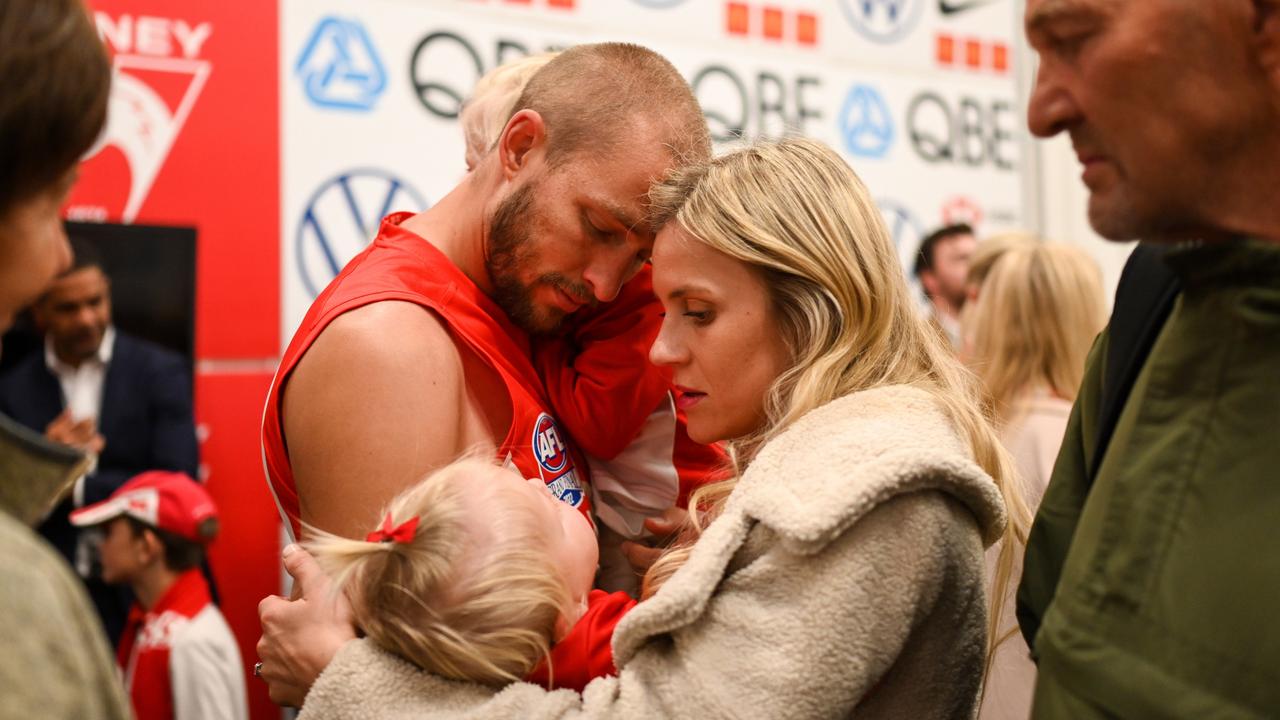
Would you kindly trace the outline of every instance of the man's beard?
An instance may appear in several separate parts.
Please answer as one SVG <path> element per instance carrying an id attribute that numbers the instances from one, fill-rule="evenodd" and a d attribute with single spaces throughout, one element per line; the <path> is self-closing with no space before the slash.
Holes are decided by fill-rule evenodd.
<path id="1" fill-rule="evenodd" d="M 531 246 L 529 228 L 533 213 L 532 206 L 536 188 L 534 183 L 527 183 L 513 192 L 497 208 L 490 226 L 488 255 L 486 259 L 486 268 L 493 286 L 492 298 L 516 325 L 532 335 L 543 335 L 552 333 L 560 327 L 566 315 L 562 308 L 537 306 L 532 298 L 534 288 L 540 284 L 558 288 L 575 298 L 591 298 L 590 291 L 580 283 L 575 283 L 560 273 L 545 273 L 526 286 L 519 278 L 521 270 L 530 268 L 538 258 Z"/>

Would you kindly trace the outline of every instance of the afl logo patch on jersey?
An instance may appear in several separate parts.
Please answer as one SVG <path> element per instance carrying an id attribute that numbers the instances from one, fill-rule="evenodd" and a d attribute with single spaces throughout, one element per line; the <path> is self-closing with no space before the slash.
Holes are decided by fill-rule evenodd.
<path id="1" fill-rule="evenodd" d="M 541 413 L 535 423 L 532 441 L 532 450 L 540 466 L 548 473 L 557 473 L 565 469 L 570 460 L 569 450 L 553 418 L 545 413 Z"/>

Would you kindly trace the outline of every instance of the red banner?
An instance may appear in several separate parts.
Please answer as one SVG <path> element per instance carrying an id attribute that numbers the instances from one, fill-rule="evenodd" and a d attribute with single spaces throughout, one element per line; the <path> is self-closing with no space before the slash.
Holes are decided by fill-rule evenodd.
<path id="1" fill-rule="evenodd" d="M 278 23 L 276 3 L 175 3 L 168 0 L 95 0 L 92 4 L 98 28 L 112 54 L 114 71 L 108 125 L 96 151 L 87 161 L 66 209 L 70 219 L 192 226 L 198 230 L 196 358 L 273 358 L 279 351 L 279 274 Z"/>

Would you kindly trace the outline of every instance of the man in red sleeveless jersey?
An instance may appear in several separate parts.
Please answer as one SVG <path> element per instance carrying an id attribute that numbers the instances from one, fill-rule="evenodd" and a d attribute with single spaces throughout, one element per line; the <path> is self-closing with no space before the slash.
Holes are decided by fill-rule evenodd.
<path id="1" fill-rule="evenodd" d="M 263 428 L 264 457 L 273 491 L 296 536 L 304 524 L 355 538 L 377 525 L 379 508 L 399 491 L 472 448 L 493 449 L 527 477 L 542 477 L 556 496 L 587 511 L 582 461 L 555 419 L 528 356 L 528 335 L 554 331 L 566 316 L 583 307 L 611 300 L 647 259 L 653 240 L 645 218 L 648 185 L 675 165 L 707 157 L 711 148 L 703 115 L 689 87 L 670 63 L 656 53 L 633 45 L 610 43 L 572 47 L 542 69 L 529 83 L 499 140 L 455 189 L 426 212 L 388 216 L 374 242 L 318 297 L 286 352 L 268 399 Z"/>

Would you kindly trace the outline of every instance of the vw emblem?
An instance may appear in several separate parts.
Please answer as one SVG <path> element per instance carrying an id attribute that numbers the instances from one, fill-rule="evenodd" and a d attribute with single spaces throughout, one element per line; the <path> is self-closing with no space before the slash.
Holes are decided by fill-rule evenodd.
<path id="1" fill-rule="evenodd" d="M 919 17 L 924 0 L 840 0 L 840 5 L 846 19 L 853 28 L 867 39 L 879 43 L 892 43 L 902 38 L 913 29 Z"/>
<path id="2" fill-rule="evenodd" d="M 877 202 L 883 220 L 895 247 L 902 251 L 907 251 L 903 256 L 913 258 L 924 235 L 923 229 L 919 222 L 911 211 L 897 201 L 880 198 Z"/>
<path id="3" fill-rule="evenodd" d="M 914 214 L 905 206 L 894 200 L 880 198 L 876 202 L 887 231 L 898 253 L 899 259 L 909 283 L 915 291 L 915 296 L 920 297 L 920 288 L 914 274 L 915 258 L 924 235 L 924 229 Z"/>
<path id="4" fill-rule="evenodd" d="M 840 129 L 847 151 L 854 156 L 872 158 L 883 158 L 888 151 L 894 138 L 894 127 L 888 107 L 880 93 L 870 86 L 860 84 L 852 87 L 847 94 L 840 116 Z"/>
<path id="5" fill-rule="evenodd" d="M 365 168 L 349 170 L 322 183 L 307 202 L 304 213 L 298 226 L 295 244 L 295 261 L 304 286 L 313 299 L 339 273 L 344 265 L 365 248 L 377 233 L 382 218 L 394 211 L 406 210 L 417 212 L 428 208 L 428 203 L 418 191 L 404 181 L 383 170 Z"/>

